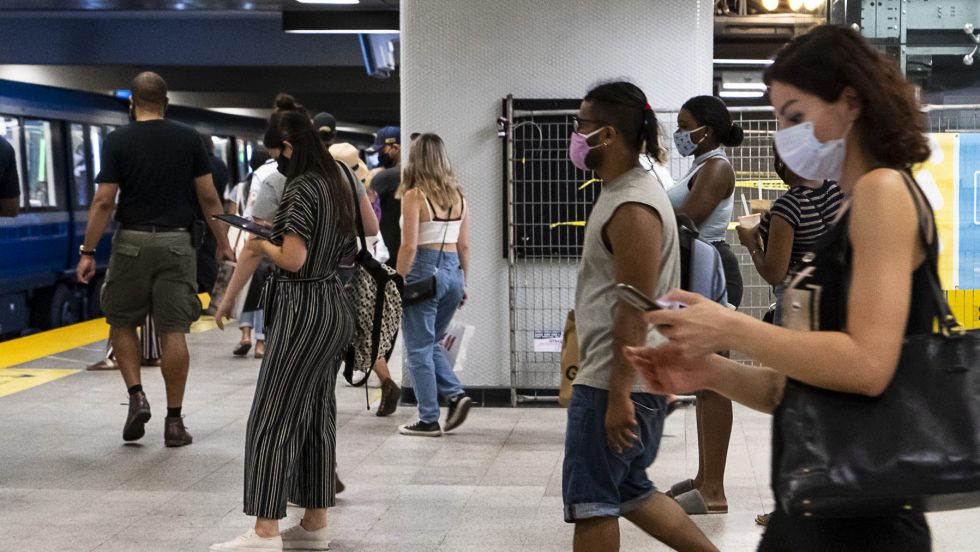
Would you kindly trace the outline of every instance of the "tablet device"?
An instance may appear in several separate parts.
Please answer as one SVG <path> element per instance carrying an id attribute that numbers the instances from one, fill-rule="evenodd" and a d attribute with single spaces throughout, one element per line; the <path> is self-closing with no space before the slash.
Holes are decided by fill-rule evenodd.
<path id="1" fill-rule="evenodd" d="M 236 215 L 224 214 L 214 215 L 213 218 L 221 221 L 255 235 L 260 238 L 269 240 L 273 234 L 271 229 L 248 219 Z"/>

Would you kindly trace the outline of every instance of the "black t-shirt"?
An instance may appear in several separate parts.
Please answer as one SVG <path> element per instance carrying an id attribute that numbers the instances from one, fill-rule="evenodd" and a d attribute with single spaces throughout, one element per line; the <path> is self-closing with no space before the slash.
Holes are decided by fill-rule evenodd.
<path id="1" fill-rule="evenodd" d="M 198 212 L 199 206 L 193 179 L 212 173 L 211 162 L 199 135 L 192 127 L 168 120 L 152 120 L 128 124 L 112 132 L 107 136 L 103 149 L 101 171 L 97 177 L 97 183 L 118 183 L 120 192 L 116 220 L 121 223 L 173 227 L 190 227 Z"/>
<path id="2" fill-rule="evenodd" d="M 0 137 L 0 199 L 7 199 L 19 197 L 21 193 L 15 153 L 13 148 L 5 138 Z"/>
<path id="3" fill-rule="evenodd" d="M 381 235 L 390 254 L 389 264 L 394 266 L 396 262 L 401 240 L 400 218 L 401 214 L 401 201 L 394 196 L 400 184 L 401 170 L 398 166 L 380 171 L 371 181 L 371 189 L 377 193 L 379 197 L 381 213 L 379 224 Z"/>
<path id="4" fill-rule="evenodd" d="M 212 179 L 219 198 L 223 200 L 230 179 L 229 170 L 226 164 L 217 156 L 211 155 L 210 158 Z"/>

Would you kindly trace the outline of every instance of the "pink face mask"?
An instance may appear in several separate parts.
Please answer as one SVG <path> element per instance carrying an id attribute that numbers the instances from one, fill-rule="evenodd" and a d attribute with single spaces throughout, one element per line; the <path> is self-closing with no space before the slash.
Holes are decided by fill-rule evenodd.
<path id="1" fill-rule="evenodd" d="M 569 149 L 569 157 L 573 165 L 577 168 L 584 171 L 591 170 L 586 164 L 586 157 L 591 150 L 601 146 L 589 146 L 588 139 L 599 132 L 603 128 L 600 128 L 586 135 L 574 131 L 571 135 Z"/>

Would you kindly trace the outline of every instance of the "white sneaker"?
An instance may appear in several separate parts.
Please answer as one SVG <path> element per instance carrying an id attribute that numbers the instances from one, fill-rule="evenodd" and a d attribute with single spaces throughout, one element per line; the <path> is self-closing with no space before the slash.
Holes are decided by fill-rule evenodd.
<path id="1" fill-rule="evenodd" d="M 322 551 L 330 550 L 329 543 L 328 530 L 326 526 L 320 529 L 313 531 L 308 531 L 300 524 L 281 532 L 283 546 L 283 550 L 299 550 Z"/>
<path id="2" fill-rule="evenodd" d="M 249 531 L 227 542 L 215 544 L 210 546 L 209 550 L 214 551 L 279 551 L 283 550 L 283 540 L 280 535 L 270 538 L 262 538 L 255 533 L 254 529 L 250 529 Z"/>

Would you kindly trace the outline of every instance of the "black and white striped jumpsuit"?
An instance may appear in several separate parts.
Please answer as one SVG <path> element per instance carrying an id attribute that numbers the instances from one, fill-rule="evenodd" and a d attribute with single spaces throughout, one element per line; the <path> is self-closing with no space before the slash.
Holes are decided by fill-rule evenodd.
<path id="1" fill-rule="evenodd" d="M 288 182 L 274 224 L 273 243 L 281 244 L 284 234 L 291 232 L 305 240 L 308 250 L 307 260 L 298 273 L 279 270 L 270 285 L 266 314 L 269 326 L 266 353 L 262 363 L 247 428 L 245 466 L 244 511 L 248 515 L 278 520 L 286 516 L 287 499 L 305 508 L 333 507 L 335 500 L 334 458 L 336 439 L 336 415 L 335 384 L 341 356 L 351 343 L 354 331 L 354 307 L 338 276 L 338 266 L 342 260 L 351 258 L 356 250 L 353 233 L 339 231 L 334 202 L 341 200 L 353 203 L 353 197 L 332 198 L 323 177 L 312 172 Z"/>

